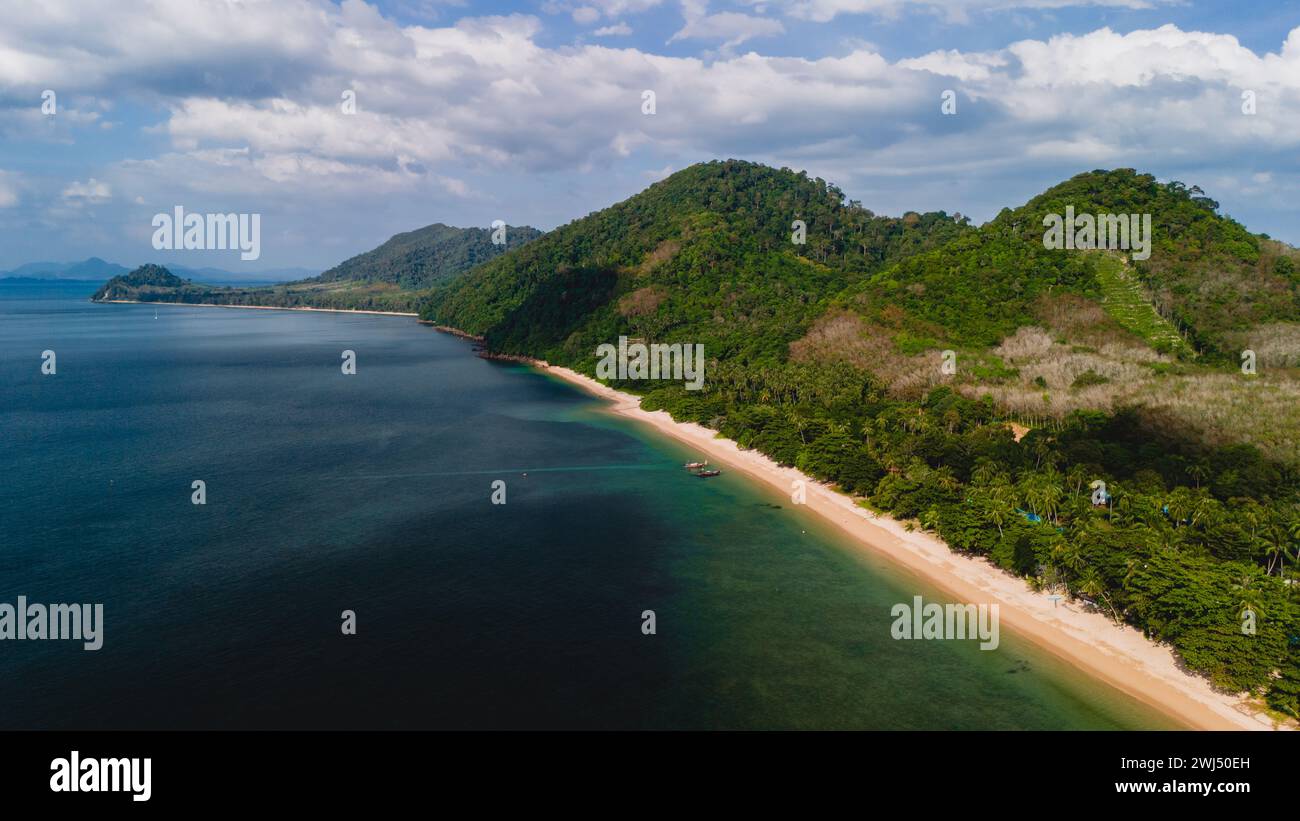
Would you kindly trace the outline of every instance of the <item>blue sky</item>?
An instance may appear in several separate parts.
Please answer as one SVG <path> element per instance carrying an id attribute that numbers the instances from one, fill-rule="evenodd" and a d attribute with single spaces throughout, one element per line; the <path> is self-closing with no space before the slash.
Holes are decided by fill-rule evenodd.
<path id="1" fill-rule="evenodd" d="M 151 261 L 247 271 L 294 266 L 324 269 L 401 231 L 427 224 L 487 225 L 496 219 L 548 229 L 598 210 L 693 162 L 732 156 L 802 169 L 829 180 L 878 213 L 945 209 L 983 220 L 1082 170 L 1127 166 L 1198 185 L 1250 228 L 1300 244 L 1300 3 L 1133 0 L 526 0 L 519 2 L 235 0 L 10 0 L 0 37 L 0 270 L 37 260 L 67 261 L 95 255 L 131 266 Z M 262 256 L 244 263 L 234 251 L 156 251 L 151 217 L 180 205 L 190 212 L 261 213 Z M 939 112 L 944 90 L 957 93 L 957 114 Z M 655 114 L 641 112 L 644 90 L 656 93 Z M 42 112 L 42 91 L 55 91 L 57 108 Z M 356 94 L 356 113 L 341 110 L 342 93 Z M 1255 113 L 1243 111 L 1242 93 L 1254 94 Z"/>

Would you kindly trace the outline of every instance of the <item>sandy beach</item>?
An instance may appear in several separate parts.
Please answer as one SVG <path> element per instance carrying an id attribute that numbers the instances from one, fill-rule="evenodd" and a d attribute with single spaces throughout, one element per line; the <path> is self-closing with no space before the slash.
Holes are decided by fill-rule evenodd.
<path id="1" fill-rule="evenodd" d="M 545 372 L 609 401 L 613 413 L 651 426 L 663 434 L 694 448 L 701 456 L 763 482 L 788 497 L 796 480 L 805 482 L 807 508 L 844 531 L 860 549 L 887 556 L 964 603 L 998 603 L 1002 623 L 1082 671 L 1108 683 L 1191 728 L 1217 730 L 1274 729 L 1273 721 L 1245 698 L 1216 692 L 1204 678 L 1185 673 L 1178 665 L 1172 649 L 1147 640 L 1140 631 L 1064 600 L 1057 603 L 986 561 L 952 552 L 939 538 L 919 530 L 910 533 L 900 522 L 859 507 L 851 498 L 791 468 L 780 466 L 759 452 L 742 449 L 699 424 L 675 422 L 666 411 L 648 412 L 640 409 L 638 397 L 609 388 L 595 380 L 565 368 L 532 363 Z"/>
<path id="2" fill-rule="evenodd" d="M 288 307 L 241 305 L 229 305 L 206 303 L 192 303 L 130 300 L 98 300 L 100 303 L 158 305 L 184 307 L 202 307 L 282 311 L 321 312 L 392 316 L 417 317 L 418 313 L 392 312 L 369 310 L 345 309 L 329 309 L 309 307 Z"/>

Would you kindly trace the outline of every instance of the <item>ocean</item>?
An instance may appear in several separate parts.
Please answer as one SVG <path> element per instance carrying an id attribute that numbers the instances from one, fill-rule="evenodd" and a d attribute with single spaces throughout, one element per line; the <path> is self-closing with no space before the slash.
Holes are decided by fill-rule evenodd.
<path id="1" fill-rule="evenodd" d="M 602 403 L 542 373 L 476 357 L 468 344 L 401 317 L 89 303 L 95 283 L 0 282 L 0 602 L 102 603 L 103 647 L 88 652 L 79 641 L 0 640 L 0 728 L 505 728 L 1120 729 L 1173 727 L 1172 721 L 1002 628 L 999 649 L 983 652 L 976 641 L 895 641 L 889 634 L 893 604 L 948 600 L 907 571 L 854 549 L 843 536 L 778 494 L 734 473 L 702 481 L 681 469 L 696 453 L 602 410 Z M 356 374 L 342 373 L 343 351 L 355 352 Z M 54 375 L 41 373 L 45 350 L 56 354 Z M 355 635 L 343 634 L 344 610 L 355 615 Z M 655 633 L 643 633 L 645 611 L 654 611 Z M 497 481 L 504 482 L 505 504 L 492 503 Z M 192 503 L 201 481 L 206 504 Z"/>

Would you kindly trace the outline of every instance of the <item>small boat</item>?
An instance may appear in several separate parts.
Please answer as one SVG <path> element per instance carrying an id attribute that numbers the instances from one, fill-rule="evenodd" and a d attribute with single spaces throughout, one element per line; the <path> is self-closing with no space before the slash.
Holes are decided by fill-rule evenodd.
<path id="1" fill-rule="evenodd" d="M 695 470 L 706 467 L 708 464 L 707 460 L 703 461 L 689 462 L 683 466 L 688 470 Z"/>
<path id="2" fill-rule="evenodd" d="M 712 469 L 710 470 L 703 470 L 696 473 L 693 475 L 703 478 L 717 477 L 721 471 L 717 469 Z"/>

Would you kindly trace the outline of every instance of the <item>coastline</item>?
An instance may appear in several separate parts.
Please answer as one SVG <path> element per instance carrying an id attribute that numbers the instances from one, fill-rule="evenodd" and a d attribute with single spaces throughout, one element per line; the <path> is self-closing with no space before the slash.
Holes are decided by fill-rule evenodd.
<path id="1" fill-rule="evenodd" d="M 845 495 L 791 467 L 782 467 L 758 451 L 746 450 L 699 424 L 675 422 L 666 411 L 642 411 L 639 397 L 615 390 L 575 371 L 536 360 L 519 360 L 610 403 L 609 412 L 650 426 L 662 434 L 696 449 L 699 453 L 787 495 L 794 480 L 805 481 L 807 508 L 846 534 L 860 551 L 886 556 L 962 602 L 999 604 L 1002 623 L 1044 650 L 1190 728 L 1205 730 L 1277 730 L 1273 721 L 1247 698 L 1218 692 L 1203 678 L 1183 671 L 1170 647 L 1152 642 L 1130 625 L 1116 625 L 1101 613 L 1085 611 L 1069 601 L 1057 603 L 982 559 L 956 553 L 935 536 L 920 530 L 909 532 L 900 521 L 870 512 Z"/>
<path id="2" fill-rule="evenodd" d="M 304 306 L 298 307 L 287 307 L 248 305 L 229 305 L 209 303 L 191 303 L 156 301 L 124 300 L 90 300 L 102 304 L 121 304 L 166 305 L 184 307 L 202 307 L 240 309 L 339 313 L 412 317 L 418 317 L 418 313 L 396 312 L 354 309 L 335 309 L 317 308 Z"/>
<path id="3" fill-rule="evenodd" d="M 1101 680 L 1189 728 L 1207 730 L 1278 730 L 1274 721 L 1246 697 L 1216 692 L 1204 678 L 1183 671 L 1170 647 L 1153 642 L 1132 626 L 1115 624 L 1101 613 L 1086 611 L 1069 602 L 1056 603 L 985 560 L 953 552 L 935 535 L 919 530 L 909 532 L 901 522 L 860 507 L 849 497 L 791 467 L 782 467 L 760 452 L 741 449 L 734 441 L 717 437 L 716 432 L 695 423 L 675 422 L 667 411 L 642 411 L 638 396 L 618 391 L 572 370 L 524 356 L 484 356 L 525 364 L 609 402 L 608 412 L 649 426 L 730 469 L 736 470 L 787 496 L 794 481 L 805 481 L 807 508 L 845 534 L 858 552 L 884 556 L 962 602 L 1000 604 L 1000 620 L 1021 636 L 1084 673 Z M 110 300 L 99 300 L 103 303 L 172 305 L 263 310 L 307 311 L 415 317 L 419 314 L 363 310 Z M 469 341 L 482 342 L 481 337 L 423 320 L 416 321 Z"/>

